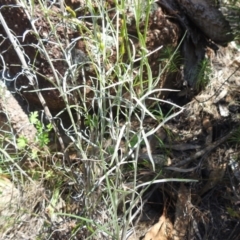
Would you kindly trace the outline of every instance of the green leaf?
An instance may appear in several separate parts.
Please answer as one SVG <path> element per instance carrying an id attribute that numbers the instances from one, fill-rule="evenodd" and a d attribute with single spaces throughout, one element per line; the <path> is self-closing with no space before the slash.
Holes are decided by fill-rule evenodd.
<path id="1" fill-rule="evenodd" d="M 138 137 L 139 136 L 135 135 L 131 138 L 130 143 L 131 147 L 135 146 L 135 145 L 138 141 Z"/>
<path id="2" fill-rule="evenodd" d="M 38 112 L 36 111 L 32 112 L 31 111 L 30 118 L 29 119 L 32 124 L 37 124 L 38 120 L 39 122 L 38 117 Z"/>
<path id="3" fill-rule="evenodd" d="M 31 158 L 34 159 L 36 159 L 38 156 L 38 150 L 37 149 L 33 149 L 31 154 Z"/>
<path id="4" fill-rule="evenodd" d="M 47 128 L 47 130 L 48 132 L 52 130 L 53 128 L 52 124 L 50 123 L 46 126 Z"/>
<path id="5" fill-rule="evenodd" d="M 25 148 L 27 146 L 28 142 L 27 138 L 23 137 L 25 136 L 20 136 L 17 140 L 17 146 L 19 150 L 20 148 L 20 150 Z"/>

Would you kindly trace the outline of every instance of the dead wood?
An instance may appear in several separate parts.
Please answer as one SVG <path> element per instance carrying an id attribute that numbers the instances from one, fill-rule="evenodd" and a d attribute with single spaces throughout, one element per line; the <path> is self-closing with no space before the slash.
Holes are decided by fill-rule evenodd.
<path id="1" fill-rule="evenodd" d="M 175 221 L 173 226 L 172 235 L 173 236 L 172 239 L 175 240 L 185 240 L 187 236 L 188 228 L 191 216 L 190 210 L 191 195 L 186 187 L 182 184 L 181 185 L 178 191 L 178 199 L 176 205 L 175 217 Z"/>
<path id="2" fill-rule="evenodd" d="M 176 0 L 184 10 L 193 23 L 210 39 L 216 43 L 221 45 L 225 45 L 229 42 L 233 40 L 234 36 L 231 32 L 231 29 L 228 21 L 224 17 L 218 8 L 217 1 L 211 0 Z"/>
<path id="3" fill-rule="evenodd" d="M 1 130 L 4 131 L 11 133 L 11 129 L 13 129 L 15 134 L 18 136 L 22 136 L 28 139 L 28 143 L 33 146 L 36 135 L 37 132 L 34 126 L 29 122 L 29 118 L 10 91 L 7 89 L 3 82 L 1 82 L 0 91 L 0 112 L 1 110 L 0 117 L 0 122 Z"/>

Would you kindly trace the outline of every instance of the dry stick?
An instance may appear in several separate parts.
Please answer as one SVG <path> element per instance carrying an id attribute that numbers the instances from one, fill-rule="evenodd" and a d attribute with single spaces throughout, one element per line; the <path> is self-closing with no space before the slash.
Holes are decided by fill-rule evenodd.
<path id="1" fill-rule="evenodd" d="M 173 167 L 178 167 L 186 164 L 200 157 L 216 148 L 218 146 L 229 138 L 235 131 L 236 130 L 231 130 L 230 132 L 220 139 L 214 142 L 205 148 L 197 152 L 191 156 L 175 164 L 174 166 L 170 167 L 169 166 L 169 170 L 174 170 Z M 165 168 L 168 169 L 168 167 Z"/>
<path id="2" fill-rule="evenodd" d="M 37 81 L 34 80 L 37 79 L 36 75 L 33 73 L 31 73 L 19 46 L 17 42 L 10 31 L 4 18 L 2 15 L 1 11 L 0 13 L 0 23 L 1 21 L 3 27 L 19 58 L 22 64 L 22 68 L 25 70 L 26 76 L 30 82 L 36 92 L 41 103 L 44 109 L 44 111 L 46 115 L 51 123 L 58 138 L 62 150 L 64 153 L 65 147 L 62 138 L 58 129 L 54 121 L 53 120 L 51 113 L 46 103 L 46 102 L 41 93 L 39 90 Z"/>

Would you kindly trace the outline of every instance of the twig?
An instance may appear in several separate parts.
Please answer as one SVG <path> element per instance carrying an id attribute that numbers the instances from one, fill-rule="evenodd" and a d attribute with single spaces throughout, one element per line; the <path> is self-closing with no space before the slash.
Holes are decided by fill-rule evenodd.
<path id="1" fill-rule="evenodd" d="M 203 149 L 197 152 L 193 155 L 187 158 L 186 159 L 179 162 L 173 166 L 170 167 L 178 167 L 186 164 L 200 157 L 209 152 L 210 152 L 225 141 L 236 131 L 234 129 L 232 130 L 226 135 L 220 139 L 216 141 L 210 145 Z"/>

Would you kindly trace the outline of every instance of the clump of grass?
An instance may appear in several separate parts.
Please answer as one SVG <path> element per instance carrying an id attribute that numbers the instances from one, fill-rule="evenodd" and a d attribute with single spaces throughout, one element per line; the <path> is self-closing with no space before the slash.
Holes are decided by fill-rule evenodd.
<path id="1" fill-rule="evenodd" d="M 229 139 L 229 142 L 236 144 L 239 144 L 240 142 L 240 127 L 237 127 L 233 134 L 232 135 Z"/>
<path id="2" fill-rule="evenodd" d="M 209 60 L 205 58 L 205 59 L 201 61 L 198 67 L 198 71 L 197 72 L 198 74 L 196 79 L 197 79 L 196 83 L 196 87 L 197 91 L 203 90 L 207 85 L 210 81 L 210 77 L 212 72 L 210 62 Z"/>
<path id="3" fill-rule="evenodd" d="M 179 51 L 177 51 L 170 46 L 166 46 L 162 51 L 161 57 L 160 61 L 165 61 L 166 63 L 166 67 L 168 71 L 168 72 L 172 73 L 177 72 L 179 71 L 179 67 L 183 64 L 182 63 L 183 60 Z"/>
<path id="4" fill-rule="evenodd" d="M 61 152 L 49 152 L 46 158 L 38 152 L 33 159 L 26 149 L 27 139 L 18 139 L 18 148 L 35 162 L 36 168 L 24 173 L 28 178 L 44 182 L 46 187 L 50 191 L 49 198 L 49 203 L 46 207 L 51 221 L 56 221 L 58 215 L 74 218 L 77 222 L 72 237 L 85 229 L 86 238 L 125 239 L 129 227 L 134 221 L 138 213 L 134 209 L 143 207 L 142 196 L 151 184 L 170 181 L 181 181 L 177 179 L 164 179 L 151 181 L 138 185 L 138 158 L 143 142 L 146 146 L 147 152 L 152 170 L 156 170 L 155 163 L 152 156 L 148 137 L 154 134 L 168 121 L 183 111 L 181 107 L 174 105 L 177 110 L 173 114 L 166 116 L 161 115 L 157 125 L 151 129 L 145 130 L 144 119 L 148 116 L 157 121 L 157 117 L 149 110 L 145 103 L 149 98 L 159 102 L 163 100 L 149 97 L 154 93 L 161 90 L 153 88 L 157 85 L 161 78 L 153 78 L 148 59 L 149 54 L 146 48 L 147 27 L 153 1 L 142 2 L 121 0 L 115 3 L 116 12 L 114 17 L 117 23 L 121 22 L 121 28 L 109 18 L 104 1 L 86 1 L 86 8 L 92 27 L 86 27 L 73 9 L 67 6 L 62 9 L 63 14 L 59 15 L 61 24 L 67 28 L 72 28 L 84 34 L 74 40 L 66 39 L 67 47 L 63 48 L 61 42 L 50 16 L 51 12 L 45 2 L 40 1 L 31 1 L 29 6 L 25 1 L 19 1 L 25 6 L 24 10 L 32 25 L 32 31 L 38 40 L 38 48 L 51 68 L 55 79 L 52 84 L 59 92 L 67 107 L 63 110 L 68 113 L 71 123 L 68 129 L 64 128 L 65 133 L 71 140 L 77 155 L 75 164 L 71 162 L 69 148 L 62 147 Z M 56 40 L 55 44 L 59 47 L 67 67 L 66 71 L 63 76 L 57 73 L 53 66 L 51 58 L 34 24 L 34 9 L 38 5 L 45 14 L 46 22 L 50 25 L 50 30 Z M 49 139 L 48 133 L 53 127 L 60 139 L 59 130 L 44 102 L 43 107 L 51 124 L 45 130 L 43 124 L 34 113 L 30 116 L 38 131 L 37 139 L 41 147 L 47 146 Z M 57 206 L 68 188 L 74 193 L 69 198 L 76 197 L 81 205 L 81 210 L 76 214 L 60 211 Z M 129 20 L 125 15 L 126 9 L 131 9 L 136 24 L 137 36 L 139 40 L 139 49 L 135 49 L 129 38 L 128 27 Z M 89 55 L 84 57 L 84 62 L 73 59 L 73 53 L 68 49 L 73 49 L 78 39 L 84 40 Z M 174 56 L 169 64 L 169 71 L 176 71 L 180 60 L 180 55 L 167 47 L 164 62 L 170 57 Z M 92 85 L 89 89 L 93 92 L 91 104 L 87 104 L 87 92 L 80 90 L 88 88 L 84 74 L 90 67 L 94 73 L 91 77 Z M 206 83 L 207 62 L 203 62 L 200 70 L 198 87 L 202 88 Z M 88 127 L 87 133 L 83 130 L 73 116 L 74 111 L 78 120 L 84 119 L 84 125 Z M 35 80 L 37 73 L 34 66 L 24 66 L 32 73 Z M 116 58 L 114 62 L 110 61 L 112 46 L 116 50 Z M 139 129 L 134 129 L 131 122 L 133 117 L 138 121 Z M 76 80 L 81 73 L 84 82 L 80 85 Z M 140 27 L 144 12 L 145 28 Z M 128 174 L 129 165 L 132 170 L 130 181 Z M 74 96 L 74 103 L 70 102 L 68 96 Z M 40 92 L 36 84 L 35 89 L 41 99 Z M 121 217 L 119 217 L 119 208 L 120 204 L 122 209 Z M 127 91 L 128 99 L 122 95 Z M 138 84 L 140 91 L 135 91 Z M 140 63 L 136 67 L 136 62 Z M 14 157 L 5 155 L 9 158 Z"/>

